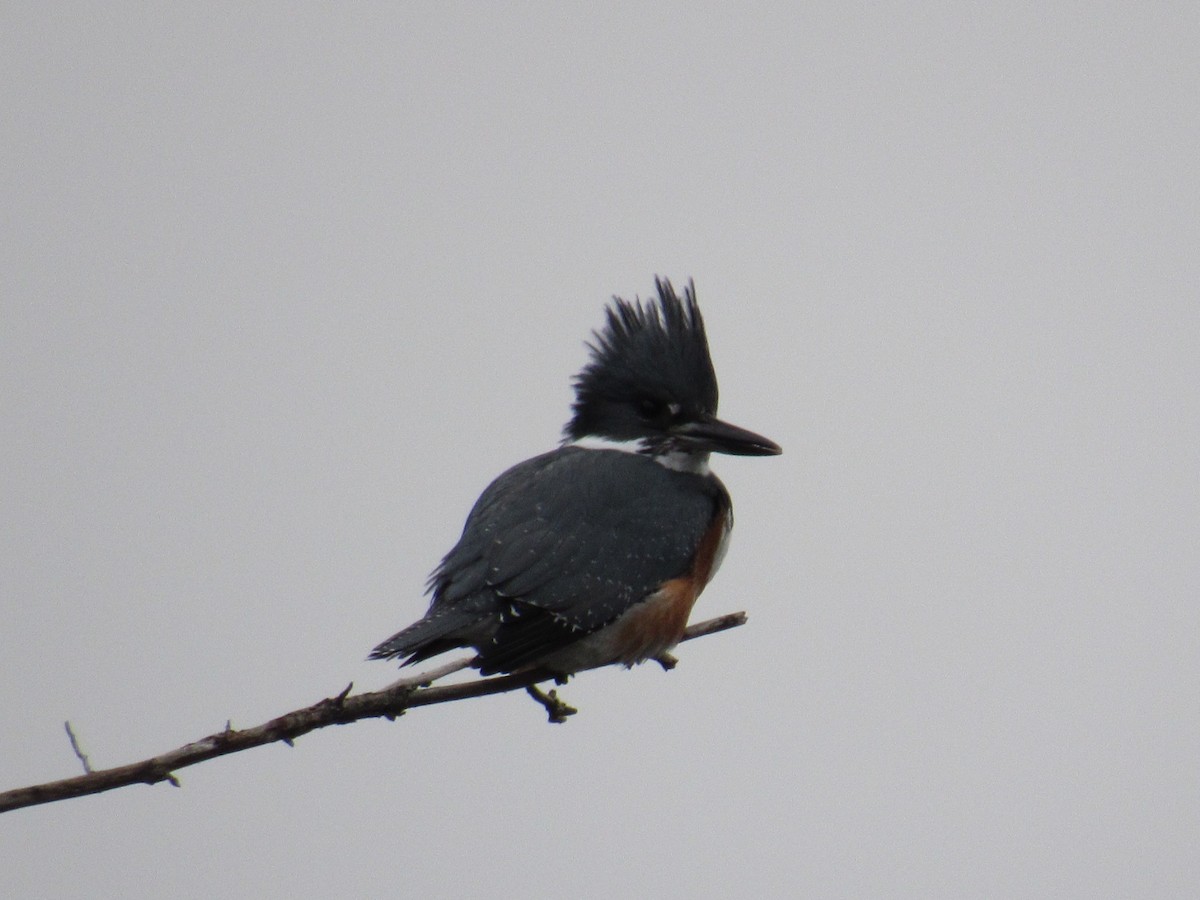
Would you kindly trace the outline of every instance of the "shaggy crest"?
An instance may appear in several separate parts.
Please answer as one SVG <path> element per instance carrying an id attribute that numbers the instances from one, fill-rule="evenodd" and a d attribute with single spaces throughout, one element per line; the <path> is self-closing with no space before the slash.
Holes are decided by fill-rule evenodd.
<path id="1" fill-rule="evenodd" d="M 657 301 L 629 301 L 616 297 L 607 309 L 604 329 L 594 332 L 594 341 L 588 344 L 591 359 L 574 380 L 576 398 L 572 407 L 572 418 L 564 430 L 568 440 L 599 434 L 618 440 L 636 436 L 636 431 L 611 426 L 600 428 L 600 422 L 613 423 L 613 407 L 627 405 L 633 397 L 643 418 L 653 418 L 655 414 L 715 414 L 718 401 L 718 386 L 708 346 L 703 320 L 696 301 L 694 286 L 690 281 L 680 298 L 669 280 L 656 278 Z"/>

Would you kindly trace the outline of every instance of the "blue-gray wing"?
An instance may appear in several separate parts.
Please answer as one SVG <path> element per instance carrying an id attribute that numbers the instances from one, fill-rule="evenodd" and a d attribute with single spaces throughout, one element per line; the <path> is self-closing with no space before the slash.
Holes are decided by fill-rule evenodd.
<path id="1" fill-rule="evenodd" d="M 672 470 L 638 454 L 567 447 L 530 459 L 505 472 L 484 491 L 470 514 L 460 539 L 431 576 L 432 603 L 424 619 L 377 647 L 373 657 L 413 654 L 411 661 L 494 637 L 488 652 L 504 654 L 504 642 L 549 652 L 606 625 L 665 582 L 688 572 L 703 535 L 728 499 L 718 480 Z"/>

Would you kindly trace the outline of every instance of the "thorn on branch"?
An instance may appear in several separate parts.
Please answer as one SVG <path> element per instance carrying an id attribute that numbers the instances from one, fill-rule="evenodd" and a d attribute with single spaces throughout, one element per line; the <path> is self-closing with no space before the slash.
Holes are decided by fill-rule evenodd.
<path id="1" fill-rule="evenodd" d="M 565 723 L 569 716 L 576 714 L 578 710 L 572 707 L 559 698 L 556 690 L 551 690 L 547 693 L 543 692 L 535 685 L 526 686 L 526 692 L 546 709 L 549 723 L 558 724 Z"/>

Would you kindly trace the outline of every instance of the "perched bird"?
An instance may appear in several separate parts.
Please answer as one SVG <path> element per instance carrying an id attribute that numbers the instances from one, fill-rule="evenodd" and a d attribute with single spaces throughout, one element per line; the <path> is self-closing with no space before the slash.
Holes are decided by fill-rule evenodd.
<path id="1" fill-rule="evenodd" d="M 474 664 L 483 675 L 541 668 L 560 676 L 617 662 L 629 666 L 665 654 L 681 639 L 695 601 L 722 562 L 733 521 L 730 494 L 708 466 L 710 452 L 749 456 L 779 455 L 781 448 L 767 438 L 716 419 L 718 385 L 692 283 L 679 298 L 669 281 L 657 279 L 657 302 L 612 300 L 604 326 L 589 346 L 590 360 L 574 380 L 575 398 L 561 447 L 511 467 L 487 487 L 468 516 L 462 536 L 429 578 L 432 601 L 424 617 L 375 647 L 371 659 L 404 658 L 407 665 L 455 648 L 472 647 L 479 652 Z"/>

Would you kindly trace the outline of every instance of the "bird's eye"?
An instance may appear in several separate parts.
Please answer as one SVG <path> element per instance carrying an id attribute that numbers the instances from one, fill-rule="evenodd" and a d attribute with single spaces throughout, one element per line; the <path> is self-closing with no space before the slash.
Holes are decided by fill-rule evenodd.
<path id="1" fill-rule="evenodd" d="M 642 418 L 649 420 L 656 420 L 664 418 L 668 415 L 669 404 L 653 397 L 646 396 L 639 399 L 638 404 L 638 411 Z"/>
<path id="2" fill-rule="evenodd" d="M 668 422 L 678 419 L 682 412 L 681 404 L 662 400 L 652 397 L 643 397 L 638 402 L 638 411 L 641 417 L 647 421 Z"/>

